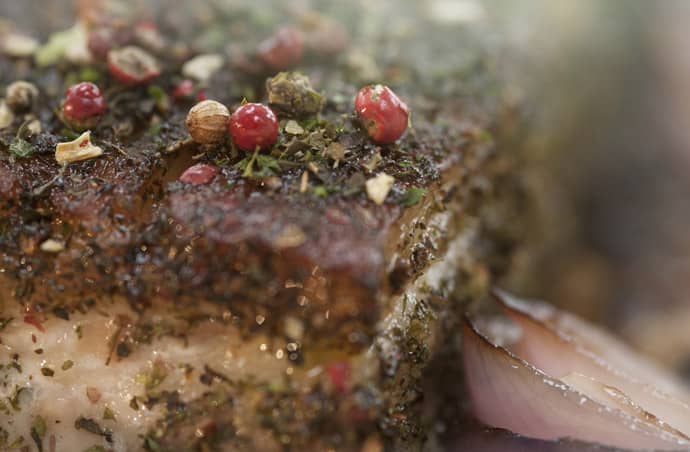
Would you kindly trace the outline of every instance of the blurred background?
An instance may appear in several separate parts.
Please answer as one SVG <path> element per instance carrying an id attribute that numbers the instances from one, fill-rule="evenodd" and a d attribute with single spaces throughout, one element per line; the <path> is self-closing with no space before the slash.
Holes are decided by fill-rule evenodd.
<path id="1" fill-rule="evenodd" d="M 538 200 L 536 208 L 541 219 L 531 234 L 533 269 L 527 273 L 527 280 L 513 282 L 520 293 L 544 299 L 610 327 L 638 347 L 690 377 L 690 203 L 690 49 L 690 3 L 682 1 L 654 2 L 632 1 L 621 3 L 589 0 L 569 2 L 527 2 L 530 7 L 511 12 L 506 19 L 522 49 L 526 49 L 530 70 L 524 72 L 529 94 L 534 102 L 536 119 L 527 149 L 531 164 L 526 177 Z"/>
<path id="2" fill-rule="evenodd" d="M 524 216 L 531 218 L 527 246 L 517 254 L 514 264 L 526 270 L 505 284 L 521 295 L 538 297 L 608 326 L 661 361 L 690 376 L 690 236 L 686 232 L 690 226 L 690 48 L 690 3 L 682 0 L 658 2 L 630 0 L 623 3 L 600 0 L 551 1 L 464 0 L 380 1 L 355 1 L 339 3 L 337 11 L 356 10 L 364 13 L 337 19 L 345 21 L 374 14 L 426 11 L 446 26 L 462 27 L 479 21 L 498 36 L 507 37 L 514 51 L 525 92 L 521 92 L 532 118 L 524 153 L 528 164 L 523 177 L 536 200 Z M 71 0 L 0 0 L 0 13 L 44 40 L 48 32 L 69 27 L 76 17 Z M 330 2 L 294 0 L 289 7 Z M 172 2 L 151 0 L 167 8 Z M 49 25 L 38 30 L 32 25 L 38 22 Z"/>

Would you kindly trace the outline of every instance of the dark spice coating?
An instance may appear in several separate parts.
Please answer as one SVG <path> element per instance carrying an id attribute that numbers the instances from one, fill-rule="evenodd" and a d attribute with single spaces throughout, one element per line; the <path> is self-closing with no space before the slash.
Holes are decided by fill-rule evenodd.
<path id="1" fill-rule="evenodd" d="M 2 192 L 3 210 L 1 242 L 6 272 L 16 278 L 20 291 L 16 297 L 29 301 L 38 300 L 48 308 L 54 303 L 64 304 L 96 290 L 102 294 L 118 290 L 120 276 L 112 273 L 123 269 L 129 249 L 138 239 L 138 230 L 151 218 L 150 206 L 160 190 L 160 181 L 166 165 L 155 152 L 127 155 L 112 150 L 101 158 L 71 164 L 62 171 L 54 160 L 54 149 L 59 137 L 45 133 L 30 139 L 36 150 L 33 156 L 20 159 L 5 156 L 0 162 L 0 171 L 6 183 Z M 66 249 L 54 255 L 39 251 L 39 244 L 50 238 L 66 243 Z"/>
<path id="2" fill-rule="evenodd" d="M 187 104 L 176 104 L 165 113 L 164 128 L 153 135 L 147 130 L 122 138 L 115 131 L 130 120 L 116 108 L 96 131 L 95 143 L 106 149 L 105 157 L 69 165 L 63 173 L 53 159 L 54 144 L 65 139 L 47 132 L 29 139 L 36 152 L 27 159 L 6 155 L 0 164 L 3 173 L 4 249 L 6 272 L 17 277 L 17 296 L 49 311 L 57 301 L 60 305 L 80 304 L 83 296 L 98 288 L 100 294 L 123 294 L 140 310 L 155 296 L 173 300 L 177 304 L 193 303 L 200 297 L 223 303 L 251 329 L 256 314 L 280 324 L 283 313 L 293 313 L 307 321 L 309 334 L 319 338 L 322 329 L 338 332 L 334 338 L 346 338 L 357 347 L 368 344 L 387 295 L 425 267 L 426 248 L 443 244 L 400 243 L 401 221 L 422 223 L 443 207 L 443 200 L 461 180 L 458 169 L 465 152 L 489 145 L 478 123 L 482 120 L 454 103 L 426 112 L 430 99 L 416 94 L 410 104 L 419 105 L 413 129 L 397 146 L 379 147 L 370 143 L 352 116 L 340 113 L 348 107 L 336 104 L 328 105 L 319 121 L 303 121 L 304 134 L 293 137 L 283 131 L 280 143 L 266 156 L 274 166 L 262 167 L 259 159 L 250 178 L 243 168 L 250 156 L 231 148 L 202 149 L 188 146 L 169 154 L 166 149 L 184 137 L 182 121 Z M 211 185 L 195 187 L 176 182 L 163 189 L 162 178 L 172 179 L 200 151 L 202 160 L 221 165 L 221 174 Z M 381 171 L 394 176 L 397 181 L 384 206 L 376 206 L 366 198 L 363 182 Z M 155 114 L 149 102 L 135 102 L 135 95 L 143 95 L 142 89 L 120 89 L 113 96 L 137 117 Z M 65 241 L 67 248 L 54 256 L 39 251 L 37 245 L 49 238 Z M 430 201 L 404 207 L 408 189 L 425 190 Z M 335 142 L 348 151 L 336 164 L 326 150 Z M 305 194 L 300 191 L 301 179 L 306 171 L 310 181 Z M 445 117 L 446 125 L 433 122 L 438 115 Z M 278 181 L 279 188 L 267 188 L 271 180 Z M 229 83 L 223 78 L 214 83 Z"/>
<path id="3" fill-rule="evenodd" d="M 326 198 L 299 192 L 299 178 L 305 168 L 302 164 L 281 174 L 281 187 L 276 189 L 265 188 L 265 182 L 244 179 L 240 170 L 227 168 L 209 185 L 194 187 L 179 183 L 172 184 L 164 196 L 160 220 L 147 234 L 156 240 L 144 243 L 146 251 L 137 253 L 137 272 L 144 287 L 157 287 L 159 295 L 181 304 L 203 298 L 225 303 L 233 313 L 248 318 L 250 325 L 256 315 L 262 315 L 270 323 L 280 323 L 284 314 L 290 313 L 306 320 L 309 334 L 323 342 L 325 332 L 332 339 L 346 337 L 357 346 L 366 345 L 390 294 L 426 267 L 430 254 L 442 252 L 444 243 L 418 243 L 414 240 L 403 240 L 401 225 L 424 224 L 431 216 L 445 208 L 444 198 L 463 181 L 456 162 L 460 162 L 465 148 L 472 152 L 471 134 L 459 122 L 458 130 L 441 132 L 430 127 L 405 141 L 396 149 L 351 147 L 353 156 L 341 162 L 337 171 L 327 167 L 328 161 L 319 162 L 320 170 L 309 177 L 338 190 Z M 358 185 L 348 194 L 348 183 L 353 176 L 369 177 L 362 167 L 377 153 L 382 154 L 377 169 L 395 175 L 400 184 L 390 198 L 402 199 L 406 185 L 427 190 L 427 199 L 409 208 L 393 202 L 378 207 L 368 200 Z M 358 140 L 361 132 L 354 129 L 341 133 L 341 142 Z M 400 162 L 415 162 L 412 167 L 400 166 Z M 442 173 L 437 171 L 442 164 L 449 168 Z"/>

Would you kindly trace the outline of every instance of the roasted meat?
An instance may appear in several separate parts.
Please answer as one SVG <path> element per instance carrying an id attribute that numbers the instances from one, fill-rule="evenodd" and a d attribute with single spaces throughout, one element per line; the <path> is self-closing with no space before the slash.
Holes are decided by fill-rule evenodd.
<path id="1" fill-rule="evenodd" d="M 424 28 L 437 26 L 427 19 L 416 33 L 398 35 L 393 56 L 386 44 L 373 45 L 382 30 L 369 30 L 363 35 L 317 13 L 279 8 L 281 19 L 266 24 L 253 15 L 261 5 L 227 3 L 217 15 L 191 14 L 189 23 L 179 24 L 186 7 L 161 15 L 157 29 L 149 24 L 147 36 L 131 17 L 110 21 L 114 33 L 126 30 L 164 65 L 163 75 L 144 86 L 123 86 L 100 62 L 39 65 L 35 59 L 0 56 L 0 85 L 27 77 L 40 88 L 41 102 L 28 117 L 17 117 L 0 132 L 0 286 L 3 295 L 0 307 L 0 445 L 43 450 L 216 450 L 378 450 L 382 447 L 419 449 L 430 433 L 422 415 L 422 374 L 452 332 L 461 303 L 484 295 L 492 277 L 505 273 L 521 223 L 511 223 L 523 196 L 514 168 L 522 118 L 507 72 L 486 68 L 503 62 L 495 48 L 476 29 L 447 28 L 467 49 L 440 60 L 438 55 L 449 50 L 447 39 L 421 39 Z M 289 80 L 309 80 L 324 99 L 319 115 L 303 102 L 282 102 L 279 140 L 271 149 L 250 153 L 225 142 L 219 145 L 196 145 L 185 131 L 185 117 L 197 94 L 178 96 L 181 78 L 198 52 L 221 52 L 221 65 L 192 87 L 229 106 L 268 100 L 276 70 L 251 51 L 278 41 L 270 36 L 283 21 L 292 22 L 304 38 L 305 56 L 296 66 L 304 75 L 279 76 Z M 55 145 L 76 138 L 56 114 L 64 86 L 83 74 L 90 67 L 108 102 L 108 111 L 91 133 L 93 142 L 104 150 L 103 156 L 59 166 L 54 159 Z M 413 112 L 410 130 L 397 144 L 376 146 L 369 138 L 350 105 L 359 86 L 372 81 L 372 76 L 391 81 Z M 215 41 L 186 45 L 184 38 L 203 28 L 233 37 L 247 20 L 256 20 L 256 29 L 242 45 L 221 46 Z M 178 178 L 185 169 L 200 162 L 218 169 L 208 181 L 196 185 Z M 350 34 L 351 43 L 318 42 L 316 33 L 334 39 Z M 393 179 L 392 187 L 378 188 L 376 178 L 383 173 Z M 38 119 L 42 130 L 27 133 L 25 121 Z M 337 1 L 321 11 L 341 11 Z M 414 49 L 414 56 L 398 53 L 405 48 Z M 384 189 L 382 203 L 373 193 Z M 404 14 L 414 16 L 418 4 Z"/>

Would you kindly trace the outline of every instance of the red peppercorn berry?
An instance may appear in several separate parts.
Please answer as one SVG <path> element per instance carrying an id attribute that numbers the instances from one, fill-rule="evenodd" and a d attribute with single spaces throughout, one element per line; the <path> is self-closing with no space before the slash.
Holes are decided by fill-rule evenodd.
<path id="1" fill-rule="evenodd" d="M 179 178 L 180 182 L 188 183 L 192 185 L 204 185 L 209 183 L 218 173 L 218 169 L 214 166 L 206 164 L 197 164 L 190 167 L 186 170 L 183 173 Z"/>
<path id="2" fill-rule="evenodd" d="M 391 144 L 398 140 L 404 133 L 407 127 L 409 119 L 409 107 L 388 87 L 380 84 L 362 88 L 358 93 L 355 100 L 355 108 L 363 125 L 372 141 L 378 144 Z"/>
<path id="3" fill-rule="evenodd" d="M 128 46 L 123 48 L 109 51 L 107 57 L 109 71 L 114 78 L 123 84 L 132 85 L 143 85 L 161 74 L 161 70 L 156 58 L 141 48 L 134 46 Z"/>
<path id="4" fill-rule="evenodd" d="M 265 149 L 273 145 L 277 140 L 279 132 L 279 125 L 277 117 L 271 109 L 265 105 L 254 103 L 249 103 L 239 107 L 231 116 L 229 124 L 229 133 L 234 143 L 241 149 L 248 151 L 253 151 L 257 148 Z"/>
<path id="5" fill-rule="evenodd" d="M 302 33 L 297 29 L 293 27 L 283 27 L 275 32 L 275 34 L 262 42 L 258 48 L 258 57 L 269 67 L 274 70 L 285 70 L 295 66 L 302 60 L 304 53 L 304 39 Z"/>
<path id="6" fill-rule="evenodd" d="M 112 30 L 107 28 L 102 28 L 89 32 L 87 39 L 87 46 L 91 54 L 96 60 L 103 61 L 107 58 L 107 54 L 111 50 L 113 38 L 114 39 Z"/>
<path id="7" fill-rule="evenodd" d="M 346 393 L 350 384 L 351 372 L 350 363 L 346 361 L 337 361 L 327 366 L 326 371 L 336 391 L 340 393 Z"/>
<path id="8" fill-rule="evenodd" d="M 195 86 L 194 82 L 189 79 L 185 79 L 178 83 L 171 92 L 171 96 L 175 98 L 190 98 L 194 96 Z"/>
<path id="9" fill-rule="evenodd" d="M 98 86 L 90 82 L 82 82 L 72 86 L 66 90 L 66 96 L 62 104 L 62 115 L 63 119 L 68 126 L 74 130 L 81 131 L 95 127 L 95 126 L 104 114 L 106 110 L 106 101 Z"/>
<path id="10" fill-rule="evenodd" d="M 122 47 L 128 45 L 132 40 L 132 33 L 130 29 L 121 25 L 104 24 L 95 28 L 87 34 L 87 46 L 92 56 L 99 62 L 107 60 L 108 53 L 115 47 Z"/>

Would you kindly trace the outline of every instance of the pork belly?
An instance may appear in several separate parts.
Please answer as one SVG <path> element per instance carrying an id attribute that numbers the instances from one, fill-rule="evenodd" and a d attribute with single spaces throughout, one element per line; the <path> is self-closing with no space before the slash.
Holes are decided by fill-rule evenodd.
<path id="1" fill-rule="evenodd" d="M 299 68 L 324 95 L 324 109 L 312 118 L 280 116 L 280 138 L 273 148 L 254 154 L 241 151 L 228 142 L 206 147 L 190 142 L 183 123 L 194 97 L 174 98 L 182 66 L 196 51 L 166 34 L 164 52 L 148 49 L 160 58 L 164 71 L 152 87 L 123 87 L 96 64 L 110 108 L 93 133 L 93 141 L 106 151 L 100 157 L 59 167 L 54 158 L 55 144 L 74 138 L 54 113 L 70 73 L 61 66 L 31 67 L 32 79 L 40 86 L 43 103 L 34 112 L 43 126 L 42 132 L 24 137 L 33 150 L 27 158 L 12 153 L 22 118 L 0 133 L 0 351 L 0 445 L 42 450 L 190 451 L 201 450 L 338 450 L 419 449 L 430 433 L 422 414 L 422 374 L 452 333 L 453 319 L 463 303 L 483 297 L 492 278 L 506 272 L 518 237 L 515 219 L 523 194 L 511 146 L 519 140 L 520 121 L 512 85 L 483 65 L 497 56 L 473 30 L 457 31 L 471 51 L 437 58 L 450 44 L 447 40 L 402 34 L 397 47 L 415 49 L 410 55 L 391 56 L 384 45 L 354 47 L 325 56 L 312 47 Z M 358 87 L 371 81 L 366 58 L 387 63 L 377 77 L 391 80 L 414 114 L 407 134 L 396 144 L 381 146 L 371 142 L 349 104 Z M 199 85 L 204 94 L 231 106 L 266 99 L 265 78 L 273 76 L 249 57 L 247 49 L 271 34 L 279 24 L 259 24 L 242 48 L 202 49 L 222 53 L 223 68 Z M 240 14 L 204 15 L 202 26 L 235 34 L 254 8 L 248 4 Z M 207 183 L 195 185 L 179 180 L 180 173 L 196 162 L 216 166 L 217 174 Z M 383 172 L 395 181 L 382 202 L 376 202 L 365 184 Z M 24 66 L 0 55 L 0 82 L 5 84 L 26 75 Z M 332 20 L 282 11 L 308 33 Z M 197 16 L 178 34 L 192 37 Z"/>
<path id="2" fill-rule="evenodd" d="M 200 188 L 173 183 L 162 193 L 160 205 L 135 246 L 139 254 L 131 268 L 131 280 L 139 279 L 144 297 L 127 298 L 128 291 L 81 299 L 79 304 L 6 303 L 3 314 L 2 346 L 8 359 L 3 368 L 3 394 L 10 403 L 4 428 L 9 442 L 33 439 L 31 427 L 44 421 L 48 427 L 42 440 L 65 451 L 87 443 L 117 450 L 195 450 L 207 446 L 220 450 L 267 450 L 294 447 L 356 449 L 365 441 L 411 447 L 426 438 L 421 420 L 421 373 L 445 339 L 444 323 L 456 308 L 452 300 L 460 291 L 483 291 L 489 280 L 472 281 L 477 286 L 458 287 L 458 274 L 465 272 L 488 276 L 487 264 L 479 259 L 478 247 L 485 238 L 477 207 L 495 203 L 475 188 L 484 180 L 506 176 L 493 143 L 472 141 L 473 135 L 462 132 L 453 159 L 427 182 L 425 198 L 410 208 L 397 205 L 377 207 L 365 201 L 344 199 L 326 204 L 268 192 L 247 196 L 244 182 L 228 188 L 227 179 Z M 276 247 L 276 237 L 289 224 L 302 229 L 304 243 Z M 244 263 L 266 273 L 253 282 Z M 352 255 L 348 261 L 332 247 Z M 94 281 L 112 277 L 103 272 Z"/>

